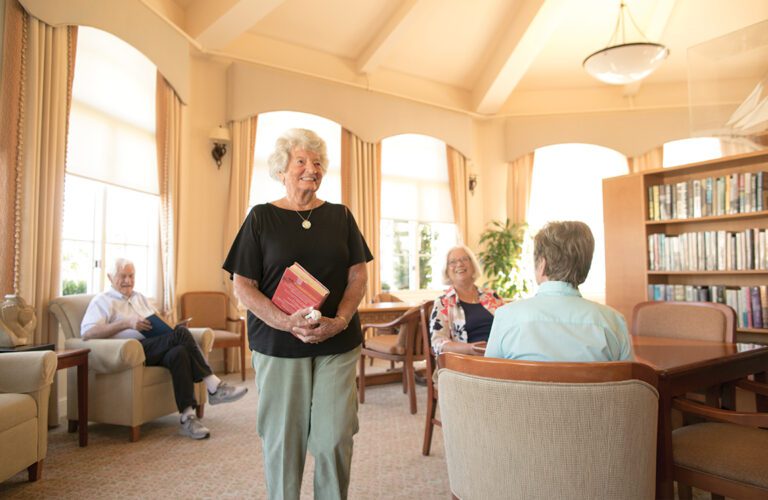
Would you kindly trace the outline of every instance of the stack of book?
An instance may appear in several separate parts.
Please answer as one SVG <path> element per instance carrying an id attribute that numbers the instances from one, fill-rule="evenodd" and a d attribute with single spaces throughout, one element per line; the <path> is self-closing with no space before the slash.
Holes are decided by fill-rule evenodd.
<path id="1" fill-rule="evenodd" d="M 760 211 L 768 209 L 768 186 L 764 186 L 764 172 L 753 172 L 733 173 L 728 175 L 683 181 L 672 184 L 653 185 L 648 188 L 648 202 L 649 220 L 654 221 L 727 215 Z"/>
<path id="2" fill-rule="evenodd" d="M 648 236 L 649 271 L 721 271 L 744 270 L 768 270 L 768 238 L 766 229 L 753 228 L 739 232 L 723 231 L 707 231 L 684 233 L 678 235 L 652 234 Z"/>
<path id="3" fill-rule="evenodd" d="M 723 303 L 731 307 L 736 311 L 738 328 L 768 328 L 768 286 L 764 285 L 758 286 L 750 286 L 734 287 L 719 285 L 699 286 L 675 284 L 652 284 L 647 286 L 649 300 L 662 301 L 687 301 L 716 302 Z"/>

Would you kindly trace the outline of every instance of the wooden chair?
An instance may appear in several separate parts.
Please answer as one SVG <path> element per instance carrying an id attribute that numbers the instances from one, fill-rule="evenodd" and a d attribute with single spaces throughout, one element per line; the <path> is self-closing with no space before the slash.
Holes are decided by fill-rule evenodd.
<path id="1" fill-rule="evenodd" d="M 402 302 L 402 300 L 396 296 L 388 292 L 382 292 L 375 295 L 372 300 L 372 303 L 389 302 Z"/>
<path id="2" fill-rule="evenodd" d="M 246 331 L 244 318 L 233 318 L 228 316 L 229 299 L 225 293 L 212 291 L 185 292 L 181 297 L 181 310 L 182 318 L 192 317 L 188 327 L 204 327 L 211 328 L 214 334 L 213 349 L 220 348 L 224 349 L 224 372 L 229 373 L 228 365 L 229 358 L 227 349 L 232 348 L 239 348 L 240 358 L 241 379 L 245 382 L 246 372 L 245 356 L 246 352 Z"/>
<path id="3" fill-rule="evenodd" d="M 650 366 L 631 362 L 579 363 L 527 362 L 445 353 L 439 357 L 439 401 L 450 487 L 454 496 L 464 500 L 520 498 L 532 499 L 587 498 L 653 499 L 655 495 L 656 454 L 658 405 L 657 376 Z"/>
<path id="4" fill-rule="evenodd" d="M 426 370 L 425 375 L 427 387 L 427 403 L 426 418 L 422 454 L 426 456 L 430 455 L 434 425 L 442 426 L 441 422 L 436 416 L 438 394 L 436 385 L 434 382 L 434 376 L 437 361 L 432 348 L 429 330 L 429 322 L 434 302 L 426 302 L 421 306 L 424 311 L 423 317 L 424 321 L 423 328 L 424 332 L 423 339 L 423 350 L 425 354 L 426 364 Z"/>
<path id="5" fill-rule="evenodd" d="M 679 499 L 690 500 L 690 485 L 712 493 L 712 499 L 721 499 L 725 497 L 743 499 L 768 499 L 768 417 L 768 412 L 742 412 L 711 407 L 685 398 L 674 398 L 673 407 L 687 414 L 692 414 L 711 421 L 681 427 L 673 431 L 672 436 L 674 460 L 674 478 L 678 483 Z M 745 380 L 735 382 L 742 388 L 768 399 L 768 384 Z"/>
<path id="6" fill-rule="evenodd" d="M 724 342 L 734 342 L 736 329 L 736 316 L 732 308 L 723 304 L 710 302 L 676 302 L 651 301 L 639 303 L 633 308 L 631 335 L 719 341 Z"/>
<path id="7" fill-rule="evenodd" d="M 415 390 L 415 378 L 414 361 L 423 360 L 425 356 L 422 351 L 423 320 L 422 319 L 423 311 L 421 307 L 412 307 L 398 318 L 388 323 L 362 325 L 364 337 L 359 364 L 359 400 L 361 404 L 365 402 L 365 356 L 403 363 L 403 392 L 409 395 L 411 414 L 415 414 L 417 410 Z M 376 334 L 368 337 L 365 331 L 372 329 L 376 332 L 383 330 L 393 330 L 397 333 L 389 334 Z"/>

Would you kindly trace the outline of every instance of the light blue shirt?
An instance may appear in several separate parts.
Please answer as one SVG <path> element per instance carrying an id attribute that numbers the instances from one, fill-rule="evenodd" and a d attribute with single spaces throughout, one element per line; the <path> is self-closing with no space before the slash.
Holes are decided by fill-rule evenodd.
<path id="1" fill-rule="evenodd" d="M 633 359 L 631 344 L 625 321 L 621 314 L 608 306 L 584 299 L 576 288 L 565 282 L 548 281 L 541 284 L 535 297 L 510 303 L 497 309 L 484 356 L 517 360 L 575 362 L 616 361 Z"/>

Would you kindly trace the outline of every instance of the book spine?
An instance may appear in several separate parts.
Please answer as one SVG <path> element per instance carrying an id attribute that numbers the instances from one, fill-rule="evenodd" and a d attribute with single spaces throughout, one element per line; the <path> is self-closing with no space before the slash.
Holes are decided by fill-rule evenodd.
<path id="1" fill-rule="evenodd" d="M 762 308 L 761 304 L 759 286 L 753 286 L 749 287 L 750 291 L 752 323 L 753 328 L 763 328 L 762 313 Z"/>

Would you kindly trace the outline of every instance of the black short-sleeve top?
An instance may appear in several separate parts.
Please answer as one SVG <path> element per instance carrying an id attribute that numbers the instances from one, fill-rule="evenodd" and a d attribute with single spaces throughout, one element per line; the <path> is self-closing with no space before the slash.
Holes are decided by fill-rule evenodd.
<path id="1" fill-rule="evenodd" d="M 285 269 L 296 261 L 331 291 L 320 309 L 323 316 L 334 318 L 346 288 L 349 268 L 356 264 L 371 261 L 373 257 L 351 213 L 344 205 L 326 202 L 311 211 L 297 211 L 280 208 L 270 203 L 254 206 L 241 227 L 222 266 L 227 272 L 258 281 L 259 290 L 268 298 L 272 297 Z M 248 335 L 250 348 L 265 355 L 293 358 L 345 353 L 363 342 L 359 318 L 355 313 L 344 331 L 318 344 L 306 344 L 287 332 L 273 329 L 248 310 Z M 310 219 L 311 227 L 305 230 L 301 224 L 304 219 Z"/>

